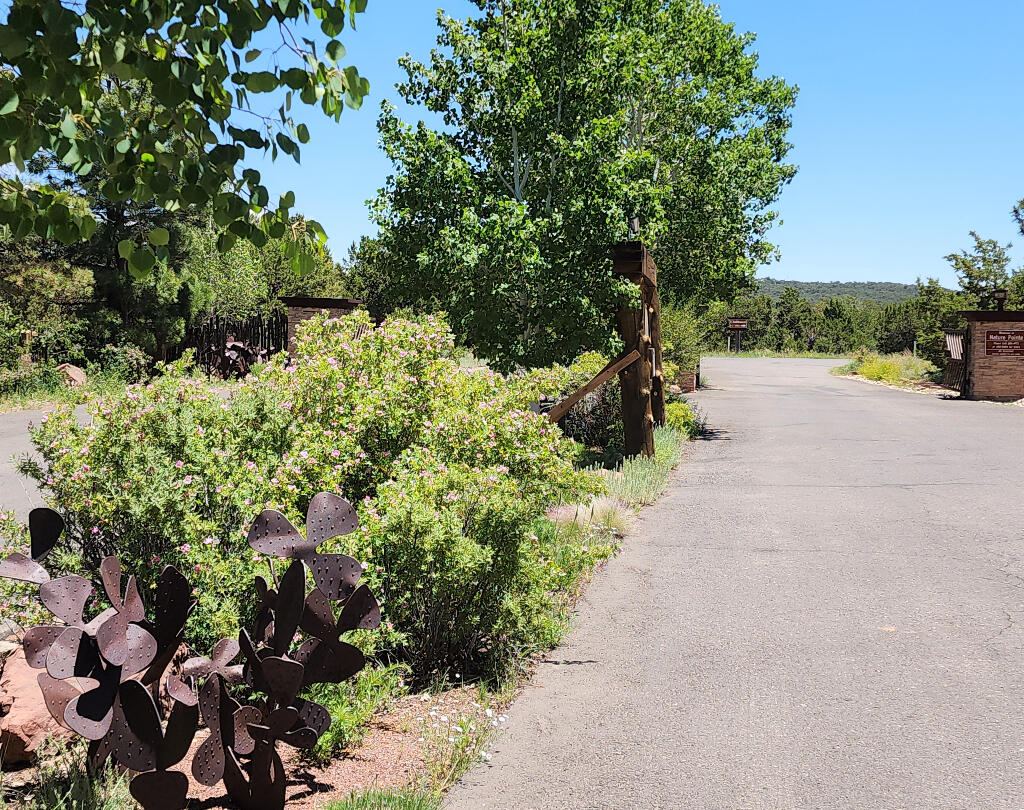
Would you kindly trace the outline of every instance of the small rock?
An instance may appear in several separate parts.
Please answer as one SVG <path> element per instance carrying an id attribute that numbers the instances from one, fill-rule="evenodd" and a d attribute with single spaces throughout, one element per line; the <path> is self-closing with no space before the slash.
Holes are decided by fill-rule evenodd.
<path id="1" fill-rule="evenodd" d="M 57 724 L 46 708 L 37 680 L 39 672 L 30 668 L 25 660 L 23 651 L 19 648 L 6 658 L 0 683 L 0 755 L 3 766 L 32 763 L 35 759 L 36 751 L 48 736 L 71 736 L 71 732 Z"/>

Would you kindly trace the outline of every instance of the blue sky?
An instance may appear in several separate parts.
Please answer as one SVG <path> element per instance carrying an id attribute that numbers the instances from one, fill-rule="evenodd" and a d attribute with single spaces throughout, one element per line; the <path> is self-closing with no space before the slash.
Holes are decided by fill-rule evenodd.
<path id="1" fill-rule="evenodd" d="M 1024 195 L 1024 166 L 1020 159 L 1024 129 L 1024 77 L 1020 70 L 1021 36 L 1024 31 L 1024 4 L 1016 0 L 992 0 L 972 5 L 951 0 L 862 0 L 853 4 L 820 0 L 722 0 L 722 17 L 757 35 L 762 73 L 780 75 L 801 88 L 791 132 L 792 159 L 801 168 L 776 205 L 784 221 L 771 235 L 783 253 L 780 261 L 761 269 L 758 274 L 797 280 L 875 280 L 912 282 L 919 276 L 935 276 L 951 286 L 956 282 L 942 256 L 970 245 L 969 230 L 976 229 L 983 237 L 1016 242 L 1012 252 L 1019 264 L 1024 257 L 1024 241 L 1010 219 L 1009 208 Z M 391 166 L 378 149 L 375 122 L 381 98 L 398 99 L 392 85 L 402 76 L 395 61 L 406 51 L 425 60 L 436 38 L 436 0 L 371 0 L 357 31 L 343 34 L 349 58 L 371 82 L 371 94 L 360 111 L 345 110 L 340 125 L 310 116 L 312 142 L 304 146 L 300 167 L 286 158 L 262 168 L 272 190 L 295 189 L 298 209 L 321 221 L 331 238 L 331 249 L 340 257 L 352 240 L 372 231 L 365 203 L 382 183 Z M 446 11 L 466 17 L 473 8 L 464 0 L 442 0 Z"/>

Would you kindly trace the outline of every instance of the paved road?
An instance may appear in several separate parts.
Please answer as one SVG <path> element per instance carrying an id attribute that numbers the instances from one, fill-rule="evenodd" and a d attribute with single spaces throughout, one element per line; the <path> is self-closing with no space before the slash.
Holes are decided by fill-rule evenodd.
<path id="1" fill-rule="evenodd" d="M 703 370 L 714 387 L 695 396 L 717 430 L 714 439 L 698 443 L 665 499 L 647 511 L 621 554 L 596 578 L 581 606 L 576 628 L 511 710 L 508 728 L 493 746 L 491 762 L 472 771 L 449 797 L 449 810 L 623 808 L 945 810 L 1022 810 L 1024 795 L 1024 408 L 942 400 L 828 376 L 829 361 L 730 359 L 707 360 Z"/>
<path id="2" fill-rule="evenodd" d="M 34 507 L 43 505 L 42 499 L 32 482 L 18 474 L 15 467 L 16 459 L 21 456 L 32 453 L 33 449 L 29 437 L 28 428 L 30 424 L 38 424 L 45 410 L 33 410 L 0 414 L 0 509 L 13 509 L 21 520 L 27 520 L 28 512 Z M 83 407 L 79 407 L 76 412 L 80 420 L 84 421 L 90 418 Z"/>

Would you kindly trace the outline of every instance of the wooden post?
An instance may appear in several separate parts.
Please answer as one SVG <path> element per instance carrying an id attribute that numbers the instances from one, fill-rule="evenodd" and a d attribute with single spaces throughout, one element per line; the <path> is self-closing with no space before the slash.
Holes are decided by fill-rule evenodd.
<path id="1" fill-rule="evenodd" d="M 665 382 L 663 368 L 662 344 L 660 314 L 660 300 L 657 287 L 657 270 L 650 252 L 644 249 L 644 281 L 641 285 L 645 305 L 648 309 L 649 317 L 649 335 L 653 352 L 653 365 L 651 399 L 651 410 L 655 426 L 664 426 L 666 422 Z"/>
<path id="2" fill-rule="evenodd" d="M 614 270 L 617 274 L 634 282 L 640 287 L 641 305 L 638 309 L 622 308 L 618 313 L 618 323 L 625 346 L 623 352 L 637 351 L 640 359 L 619 372 L 622 395 L 625 452 L 627 456 L 655 454 L 654 435 L 655 417 L 652 403 L 656 382 L 659 416 L 664 421 L 664 400 L 663 377 L 654 373 L 660 371 L 661 357 L 660 334 L 660 310 L 656 296 L 656 269 L 648 251 L 640 242 L 625 242 L 614 246 Z"/>

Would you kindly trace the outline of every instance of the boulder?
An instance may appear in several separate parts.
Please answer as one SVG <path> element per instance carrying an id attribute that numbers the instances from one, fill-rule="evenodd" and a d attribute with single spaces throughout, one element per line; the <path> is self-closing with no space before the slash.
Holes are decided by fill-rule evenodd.
<path id="1" fill-rule="evenodd" d="M 62 363 L 55 368 L 62 376 L 65 383 L 70 387 L 80 387 L 85 385 L 87 381 L 87 375 L 84 370 L 70 363 Z"/>
<path id="2" fill-rule="evenodd" d="M 27 665 L 23 652 L 19 647 L 6 658 L 0 680 L 0 760 L 3 766 L 29 764 L 35 760 L 36 751 L 48 736 L 71 737 L 71 732 L 57 724 L 53 719 L 47 709 L 37 682 L 38 670 L 34 670 Z"/>

